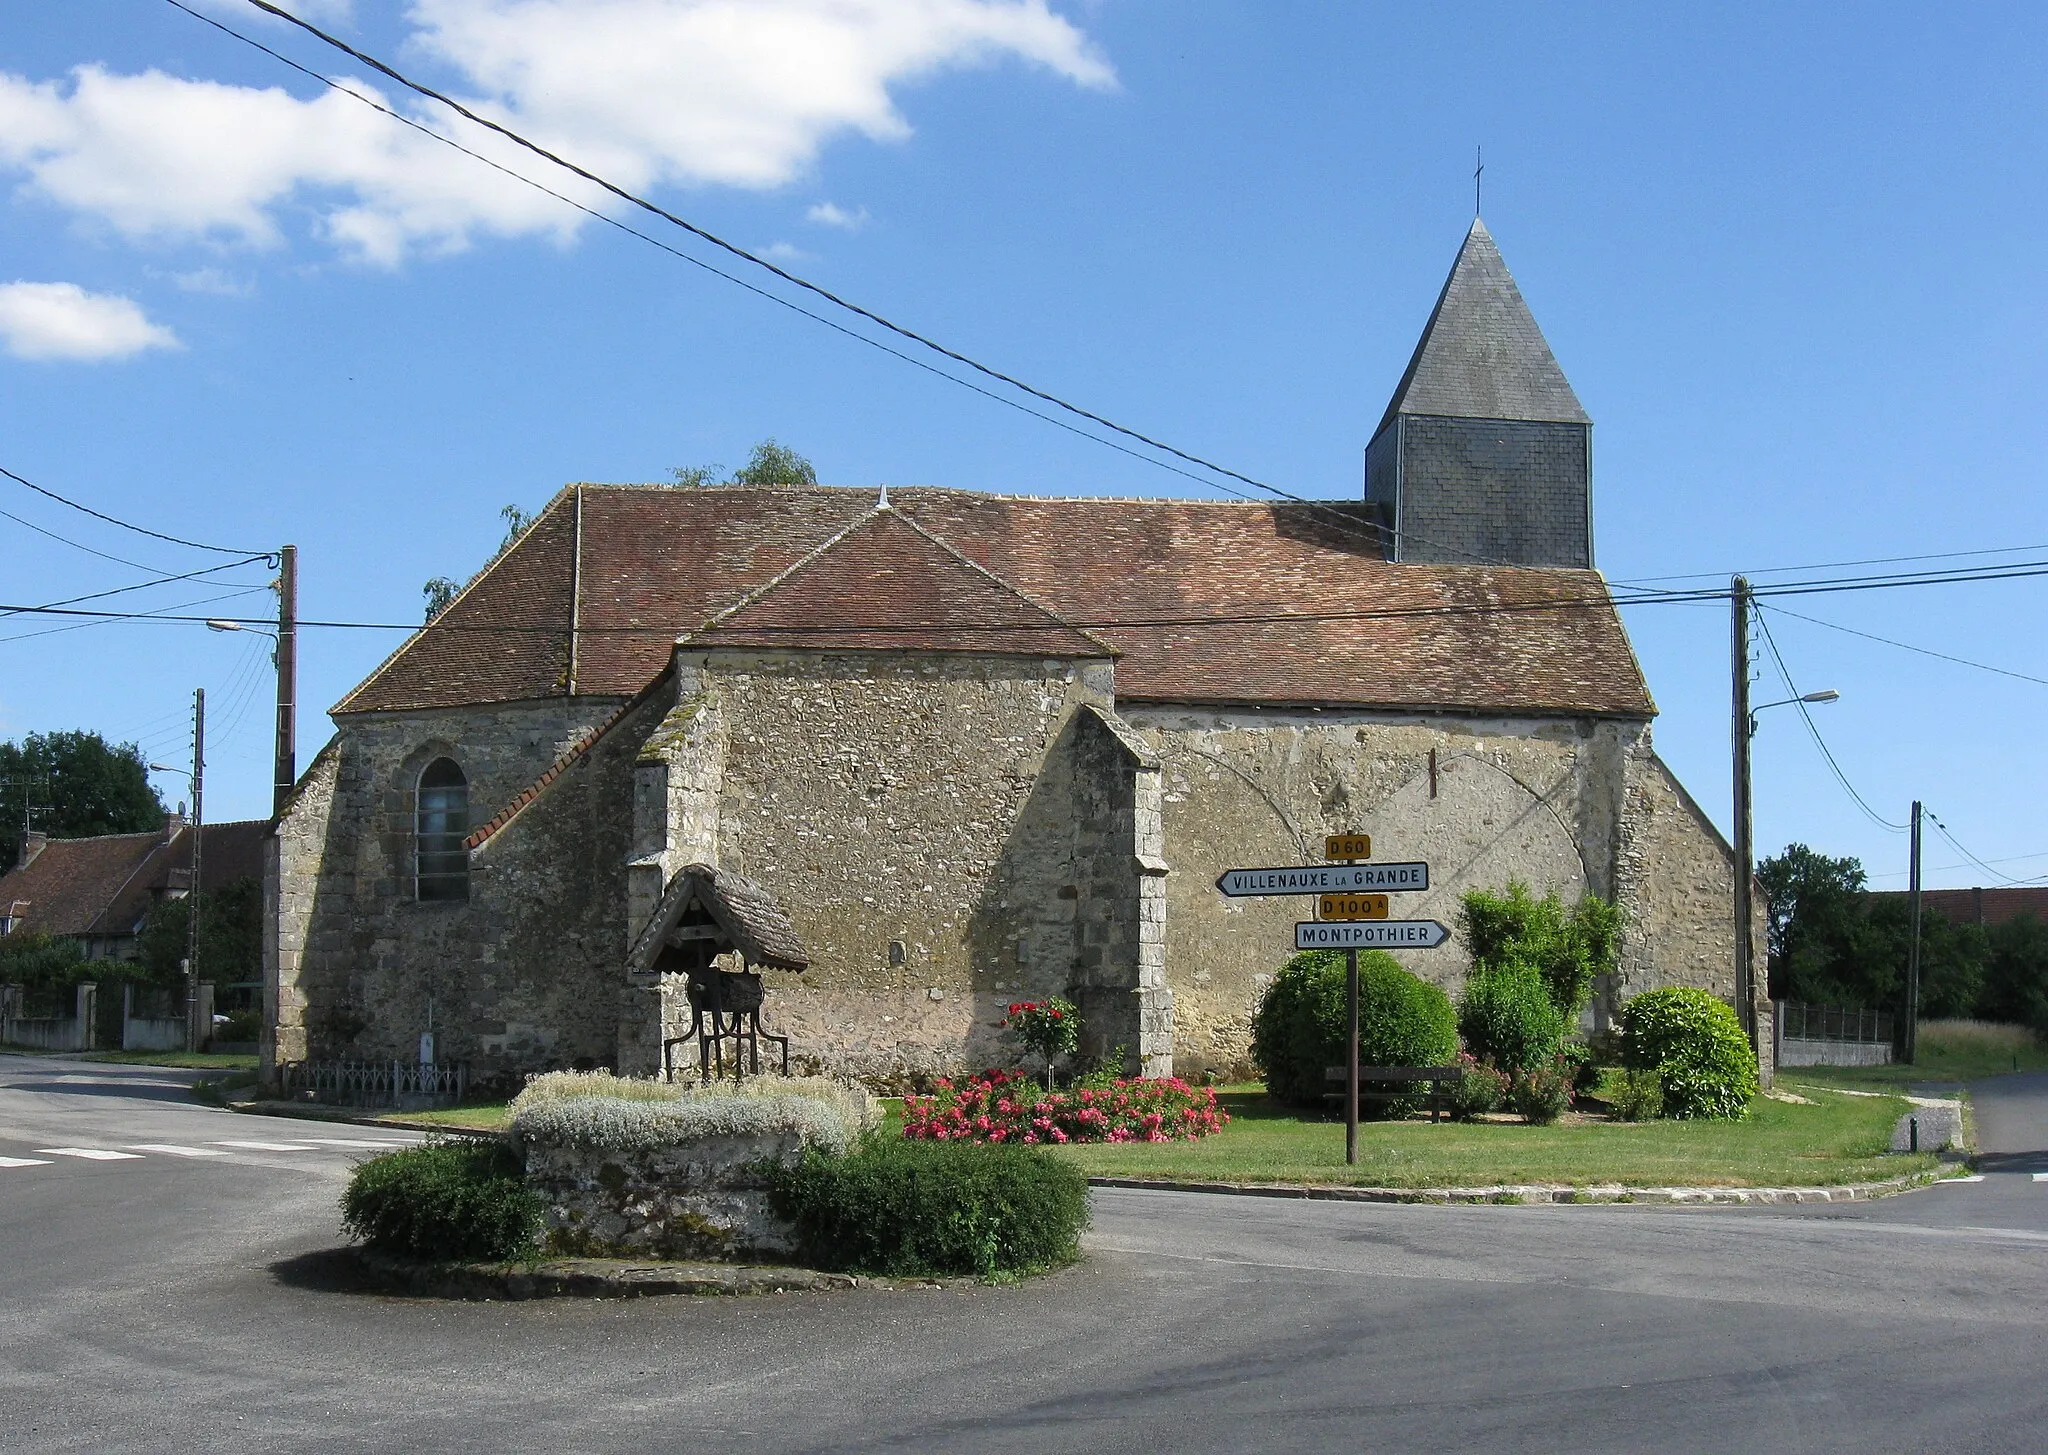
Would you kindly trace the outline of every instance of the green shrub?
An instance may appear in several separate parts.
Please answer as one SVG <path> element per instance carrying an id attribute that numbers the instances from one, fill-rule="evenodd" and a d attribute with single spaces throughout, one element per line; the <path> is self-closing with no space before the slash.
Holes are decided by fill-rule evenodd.
<path id="1" fill-rule="evenodd" d="M 342 1197 L 343 1228 L 380 1252 L 435 1261 L 506 1261 L 530 1254 L 537 1246 L 543 1216 L 540 1198 L 525 1184 L 519 1158 L 500 1142 L 452 1139 L 379 1156 L 358 1164 Z"/>
<path id="2" fill-rule="evenodd" d="M 1521 1073 L 1515 1080 L 1508 1099 L 1513 1110 L 1531 1124 L 1546 1125 L 1554 1122 L 1572 1103 L 1572 1086 L 1568 1071 L 1562 1061 L 1546 1066 L 1536 1066 Z"/>
<path id="3" fill-rule="evenodd" d="M 819 1267 L 893 1276 L 951 1274 L 1006 1275 L 1072 1262 L 1089 1217 L 1086 1177 L 1071 1163 L 1043 1149 L 964 1142 L 906 1141 L 876 1136 L 842 1158 L 813 1151 L 777 1174 L 771 1197 L 776 1210 L 794 1224 L 805 1261 Z"/>
<path id="4" fill-rule="evenodd" d="M 1616 1114 L 1622 1121 L 1637 1122 L 1655 1119 L 1663 1115 L 1663 1098 L 1661 1081 L 1655 1069 L 1633 1070 L 1625 1069 L 1617 1073 L 1610 1089 L 1611 1103 Z"/>
<path id="5" fill-rule="evenodd" d="M 225 1021 L 214 1028 L 212 1038 L 214 1042 L 237 1043 L 260 1042 L 265 1028 L 261 1010 L 245 1009 L 229 1013 Z"/>
<path id="6" fill-rule="evenodd" d="M 1732 1008 L 1705 990 L 1693 987 L 1672 987 L 1638 995 L 1624 1006 L 1622 1048 L 1625 1067 L 1633 1071 L 1654 1070 L 1659 1076 L 1664 1116 L 1683 1119 L 1733 1119 L 1743 1117 L 1758 1089 L 1758 1061 Z"/>
<path id="7" fill-rule="evenodd" d="M 1461 996 L 1457 1025 L 1469 1052 L 1512 1075 L 1552 1062 L 1558 1057 L 1571 1026 L 1551 1000 L 1543 978 L 1534 967 L 1518 961 L 1511 961 L 1490 970 L 1475 969 Z"/>
<path id="8" fill-rule="evenodd" d="M 1615 905 L 1587 894 L 1568 912 L 1554 890 L 1541 900 L 1532 899 L 1527 883 L 1511 881 L 1502 895 L 1475 888 L 1461 897 L 1459 915 L 1463 937 L 1472 954 L 1476 974 L 1490 973 L 1517 964 L 1537 971 L 1553 1004 L 1567 1021 L 1575 1019 L 1586 1006 L 1596 977 L 1614 972 L 1621 916 Z"/>
<path id="9" fill-rule="evenodd" d="M 1324 1079 L 1326 1069 L 1345 1062 L 1347 1037 L 1346 960 L 1342 952 L 1310 951 L 1294 955 L 1267 988 L 1254 1017 L 1252 1056 L 1264 1074 L 1268 1093 L 1285 1104 L 1319 1107 L 1325 1093 L 1342 1089 Z M 1360 953 L 1360 1060 L 1365 1065 L 1428 1066 L 1448 1064 L 1457 1049 L 1457 1020 L 1445 992 L 1407 972 L 1385 951 Z M 1363 1105 L 1361 1115 L 1400 1116 L 1420 1103 L 1419 1096 Z"/>
<path id="10" fill-rule="evenodd" d="M 1510 1079 L 1497 1069 L 1478 1060 L 1465 1051 L 1457 1059 L 1463 1073 L 1457 1081 L 1449 1084 L 1446 1091 L 1452 1117 L 1460 1121 L 1469 1121 L 1480 1115 L 1498 1110 L 1504 1104 L 1510 1085 Z"/>

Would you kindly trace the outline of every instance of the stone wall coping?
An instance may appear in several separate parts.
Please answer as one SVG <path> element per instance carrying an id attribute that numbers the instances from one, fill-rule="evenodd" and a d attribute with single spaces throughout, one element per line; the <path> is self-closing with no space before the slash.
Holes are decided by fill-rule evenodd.
<path id="1" fill-rule="evenodd" d="M 1620 1184 L 1577 1186 L 1553 1184 L 1506 1184 L 1472 1187 L 1414 1188 L 1365 1187 L 1329 1184 L 1261 1184 L 1092 1176 L 1090 1186 L 1258 1197 L 1404 1204 L 1469 1205 L 1485 1204 L 1758 1205 L 1865 1201 L 1933 1185 L 1962 1163 L 1949 1163 L 1942 1169 L 1864 1183 L 1799 1187 L 1632 1187 Z"/>

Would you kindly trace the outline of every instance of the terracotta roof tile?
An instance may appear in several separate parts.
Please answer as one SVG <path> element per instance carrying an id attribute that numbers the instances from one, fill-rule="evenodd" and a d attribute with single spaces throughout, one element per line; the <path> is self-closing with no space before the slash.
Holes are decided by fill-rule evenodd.
<path id="1" fill-rule="evenodd" d="M 27 903 L 15 933 L 45 933 L 62 937 L 127 935 L 168 888 L 185 889 L 189 882 L 190 828 L 182 825 L 168 836 L 165 831 L 50 840 L 34 859 L 0 877 L 0 904 Z M 262 877 L 261 846 L 270 826 L 267 820 L 206 824 L 201 869 L 204 885 L 218 887 L 240 879 Z"/>
<path id="2" fill-rule="evenodd" d="M 946 547 L 987 570 L 1046 613 L 1116 650 L 1118 699 L 1206 703 L 1307 704 L 1646 716 L 1655 711 L 1603 580 L 1593 571 L 1387 563 L 1363 503 L 1282 504 L 1000 496 L 919 487 L 891 492 L 894 510 Z M 874 491 L 828 487 L 675 489 L 649 486 L 585 486 L 578 687 L 586 694 L 632 696 L 667 666 L 674 640 L 705 625 L 873 511 Z M 435 625 L 414 636 L 336 711 L 404 710 L 539 698 L 563 692 L 573 553 L 572 492 L 563 492 L 523 540 L 477 579 Z M 836 607 L 826 626 L 866 625 Z"/>

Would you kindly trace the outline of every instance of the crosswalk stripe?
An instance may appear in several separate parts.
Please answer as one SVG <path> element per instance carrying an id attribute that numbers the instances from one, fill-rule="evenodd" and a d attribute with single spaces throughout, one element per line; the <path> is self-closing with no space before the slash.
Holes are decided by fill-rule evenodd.
<path id="1" fill-rule="evenodd" d="M 2031 1180 L 2037 1183 L 2042 1182 L 2048 1182 L 2048 1173 L 2034 1173 Z"/>
<path id="2" fill-rule="evenodd" d="M 215 1145 L 243 1150 L 251 1150 L 281 1152 L 316 1150 L 306 1143 L 296 1143 L 244 1140 L 217 1140 Z"/>
<path id="3" fill-rule="evenodd" d="M 189 1158 L 209 1158 L 230 1156 L 228 1152 L 211 1148 L 194 1147 L 175 1144 L 129 1144 L 134 1150 L 146 1153 L 156 1153 Z"/>
<path id="4" fill-rule="evenodd" d="M 16 1168 L 34 1166 L 43 1166 L 54 1165 L 47 1159 L 10 1157 L 11 1156 L 0 1156 L 0 1168 Z"/>
<path id="5" fill-rule="evenodd" d="M 399 1149 L 417 1145 L 414 1141 L 356 1139 L 309 1138 L 307 1141 L 323 1146 L 357 1149 Z"/>
<path id="6" fill-rule="evenodd" d="M 1985 1179 L 1983 1174 L 1973 1174 L 1940 1179 L 1934 1185 L 1982 1183 Z"/>
<path id="7" fill-rule="evenodd" d="M 58 1147 L 54 1148 L 35 1149 L 40 1153 L 98 1161 L 127 1160 L 140 1160 L 139 1154 L 135 1153 L 96 1148 L 74 1147 Z"/>

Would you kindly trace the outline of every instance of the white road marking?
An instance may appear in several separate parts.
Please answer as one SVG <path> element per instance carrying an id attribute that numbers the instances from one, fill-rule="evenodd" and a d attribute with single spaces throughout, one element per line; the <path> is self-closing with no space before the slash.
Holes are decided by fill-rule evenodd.
<path id="1" fill-rule="evenodd" d="M 1982 1174 L 1974 1174 L 1954 1177 L 1939 1179 L 1935 1185 L 1945 1185 L 1953 1183 L 1982 1183 L 1986 1177 Z"/>
<path id="2" fill-rule="evenodd" d="M 2032 1176 L 2032 1181 L 2037 1183 L 2044 1182 L 2048 1182 L 2048 1173 L 2034 1173 Z"/>
<path id="3" fill-rule="evenodd" d="M 190 1158 L 209 1158 L 230 1156 L 230 1153 L 216 1149 L 186 1146 L 175 1144 L 129 1144 L 137 1151 L 148 1153 L 157 1153 Z"/>
<path id="4" fill-rule="evenodd" d="M 244 1140 L 218 1140 L 215 1145 L 245 1150 L 283 1152 L 316 1150 L 306 1143 L 296 1143 Z"/>
<path id="5" fill-rule="evenodd" d="M 127 1160 L 141 1160 L 140 1155 L 135 1153 L 94 1148 L 74 1147 L 35 1149 L 41 1153 L 98 1161 Z"/>
<path id="6" fill-rule="evenodd" d="M 308 1138 L 307 1141 L 323 1146 L 358 1149 L 399 1149 L 419 1145 L 414 1141 L 322 1138 Z"/>
<path id="7" fill-rule="evenodd" d="M 0 1156 L 0 1168 L 13 1168 L 54 1165 L 47 1159 L 10 1157 L 6 1156 Z"/>

